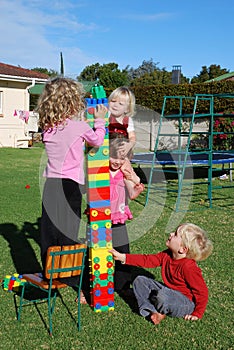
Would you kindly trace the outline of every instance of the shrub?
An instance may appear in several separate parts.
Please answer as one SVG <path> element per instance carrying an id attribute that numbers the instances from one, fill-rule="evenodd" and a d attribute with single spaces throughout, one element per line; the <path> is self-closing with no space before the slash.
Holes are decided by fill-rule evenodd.
<path id="1" fill-rule="evenodd" d="M 233 113 L 233 117 L 227 117 L 223 116 L 216 119 L 215 118 L 214 125 L 214 129 L 213 127 L 214 132 L 213 141 L 213 149 L 216 150 L 232 150 L 234 147 L 234 115 Z"/>

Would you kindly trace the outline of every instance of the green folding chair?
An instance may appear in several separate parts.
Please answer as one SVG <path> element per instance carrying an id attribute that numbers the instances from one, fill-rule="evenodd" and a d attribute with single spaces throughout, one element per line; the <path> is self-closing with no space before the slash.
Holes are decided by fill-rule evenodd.
<path id="1" fill-rule="evenodd" d="M 48 307 L 49 329 L 49 333 L 52 337 L 52 328 L 53 330 L 52 318 L 55 306 L 56 298 L 59 292 L 59 289 L 68 287 L 68 285 L 63 282 L 63 278 L 66 278 L 79 275 L 77 287 L 77 301 L 78 308 L 77 325 L 79 332 L 81 328 L 80 305 L 80 299 L 82 279 L 85 263 L 85 259 L 87 247 L 85 244 L 76 244 L 78 245 L 62 246 L 58 246 L 48 247 L 45 274 L 45 279 L 42 275 L 37 273 L 33 274 L 24 274 L 23 277 L 27 282 L 22 287 L 19 306 L 17 306 L 17 318 L 19 322 L 21 319 L 21 314 L 23 306 L 40 302 L 47 301 Z M 34 287 L 43 291 L 45 296 L 33 300 L 29 300 L 30 298 L 25 298 L 25 293 L 26 289 L 29 293 L 33 292 Z M 33 289 L 29 289 L 30 285 Z"/>

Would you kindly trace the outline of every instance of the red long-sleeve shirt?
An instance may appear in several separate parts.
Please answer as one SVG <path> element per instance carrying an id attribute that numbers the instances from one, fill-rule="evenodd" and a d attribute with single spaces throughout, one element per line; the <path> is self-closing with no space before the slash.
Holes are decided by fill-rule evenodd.
<path id="1" fill-rule="evenodd" d="M 201 269 L 198 266 L 194 260 L 186 258 L 176 260 L 172 258 L 170 250 L 166 250 L 156 254 L 126 254 L 126 264 L 148 268 L 153 268 L 161 266 L 161 271 L 163 282 L 167 287 L 180 292 L 195 303 L 195 308 L 192 314 L 193 315 L 201 319 L 205 311 L 208 300 L 208 289 L 202 275 Z"/>

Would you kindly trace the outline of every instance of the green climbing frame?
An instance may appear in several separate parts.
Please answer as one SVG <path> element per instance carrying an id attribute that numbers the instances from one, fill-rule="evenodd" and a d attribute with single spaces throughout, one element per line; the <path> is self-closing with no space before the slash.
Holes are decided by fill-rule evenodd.
<path id="1" fill-rule="evenodd" d="M 234 115 L 217 113 L 218 106 L 221 99 L 225 98 L 225 100 L 234 102 L 234 94 L 211 95 L 207 94 L 198 94 L 192 97 L 180 96 L 165 96 L 163 103 L 161 116 L 158 129 L 150 172 L 146 197 L 146 204 L 148 203 L 153 181 L 154 172 L 175 173 L 177 177 L 177 189 L 170 189 L 169 186 L 163 187 L 157 186 L 156 190 L 163 190 L 177 192 L 177 198 L 175 208 L 176 212 L 184 209 L 180 207 L 184 198 L 191 196 L 193 185 L 199 184 L 203 184 L 207 186 L 208 207 L 212 208 L 212 192 L 215 187 L 212 183 L 212 179 L 217 168 L 213 168 L 213 139 L 219 135 L 224 134 L 224 131 L 214 131 L 214 122 L 219 117 L 233 117 L 234 122 Z M 188 179 L 185 176 L 187 169 L 192 167 L 189 161 L 189 157 L 196 154 L 207 158 L 207 177 L 202 181 L 196 181 L 192 178 Z M 172 160 L 176 158 L 175 167 L 160 166 L 158 159 L 163 154 L 168 157 L 168 154 Z M 201 145 L 195 148 L 192 147 L 194 139 L 201 139 L 206 140 L 206 144 Z M 208 125 L 206 129 L 198 127 L 202 120 Z M 201 167 L 201 164 L 193 164 L 192 168 L 197 167 Z M 233 170 L 229 164 L 229 171 Z M 234 134 L 231 130 L 228 134 Z"/>

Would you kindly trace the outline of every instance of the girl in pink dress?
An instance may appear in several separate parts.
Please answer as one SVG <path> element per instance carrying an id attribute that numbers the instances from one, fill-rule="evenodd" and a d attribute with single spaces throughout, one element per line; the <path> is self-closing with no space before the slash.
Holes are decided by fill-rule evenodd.
<path id="1" fill-rule="evenodd" d="M 121 169 L 125 162 L 125 158 L 119 155 L 119 148 L 123 141 L 119 139 L 110 140 L 110 159 L 109 163 L 110 169 L 110 193 L 111 209 L 112 231 L 112 237 L 113 247 L 117 249 L 120 252 L 125 254 L 130 252 L 129 246 L 129 242 L 126 225 L 126 221 L 133 218 L 132 214 L 128 205 L 128 197 L 134 187 L 140 185 L 140 180 L 134 172 L 129 173 L 128 180 L 126 181 L 124 173 Z M 131 270 L 129 266 L 121 264 L 119 261 L 116 261 L 115 268 L 114 283 L 115 281 L 115 291 L 120 294 L 129 289 L 131 281 Z M 129 182 L 133 183 L 129 186 Z"/>

